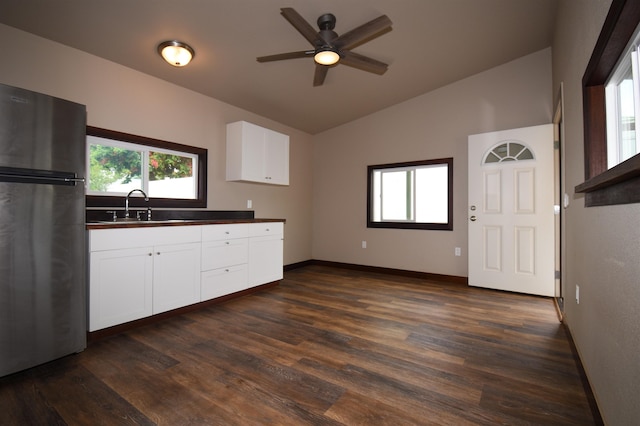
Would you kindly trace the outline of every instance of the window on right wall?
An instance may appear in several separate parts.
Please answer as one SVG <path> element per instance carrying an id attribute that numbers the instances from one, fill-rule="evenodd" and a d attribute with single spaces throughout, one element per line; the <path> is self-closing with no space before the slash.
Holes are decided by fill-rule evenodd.
<path id="1" fill-rule="evenodd" d="M 638 136 L 636 129 L 640 115 L 640 71 L 638 59 L 638 42 L 640 42 L 640 34 L 637 28 L 635 33 L 627 48 L 621 57 L 605 87 L 607 140 L 607 161 L 609 169 L 631 158 L 639 152 Z"/>
<path id="2" fill-rule="evenodd" d="M 583 93 L 585 167 L 585 182 L 575 187 L 576 192 L 585 194 L 585 207 L 640 202 L 640 155 L 635 126 L 640 116 L 640 84 L 637 47 L 639 41 L 640 3 L 636 0 L 613 0 L 607 17 L 582 80 Z"/>

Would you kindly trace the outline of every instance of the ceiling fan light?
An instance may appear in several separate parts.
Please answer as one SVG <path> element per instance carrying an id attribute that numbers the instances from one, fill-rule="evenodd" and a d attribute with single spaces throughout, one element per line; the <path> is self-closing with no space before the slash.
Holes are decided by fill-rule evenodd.
<path id="1" fill-rule="evenodd" d="M 332 65 L 336 63 L 341 59 L 338 53 L 330 48 L 324 48 L 319 50 L 315 53 L 314 58 L 315 62 L 321 65 Z"/>
<path id="2" fill-rule="evenodd" d="M 180 67 L 186 66 L 192 59 L 195 55 L 195 51 L 192 47 L 185 43 L 173 40 L 174 41 L 166 41 L 158 45 L 158 52 L 166 62 L 173 66 Z"/>

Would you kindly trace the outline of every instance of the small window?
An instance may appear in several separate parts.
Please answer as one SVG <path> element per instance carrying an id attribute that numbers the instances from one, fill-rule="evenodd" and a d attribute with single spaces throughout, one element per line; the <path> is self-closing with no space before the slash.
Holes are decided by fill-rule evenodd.
<path id="1" fill-rule="evenodd" d="M 374 228 L 396 228 L 446 230 L 452 230 L 453 158 L 368 166 L 368 195 L 367 226 Z"/>
<path id="2" fill-rule="evenodd" d="M 108 207 L 122 204 L 121 199 L 134 189 L 141 189 L 150 197 L 149 206 L 172 207 L 206 207 L 206 199 L 204 189 L 206 180 L 206 150 L 203 149 L 94 128 L 87 128 L 87 205 L 93 206 Z"/>
<path id="3" fill-rule="evenodd" d="M 510 161 L 518 161 L 534 159 L 533 154 L 528 148 L 519 142 L 512 141 L 503 143 L 491 149 L 486 155 L 484 161 L 485 164 L 490 163 L 494 163 Z"/>

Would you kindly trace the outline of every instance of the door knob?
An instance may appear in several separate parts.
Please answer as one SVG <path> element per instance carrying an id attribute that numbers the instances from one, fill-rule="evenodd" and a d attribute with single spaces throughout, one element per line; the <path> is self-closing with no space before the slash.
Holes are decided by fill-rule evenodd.
<path id="1" fill-rule="evenodd" d="M 473 216 L 471 216 L 470 219 L 472 221 L 476 221 L 477 219 L 475 215 Z"/>

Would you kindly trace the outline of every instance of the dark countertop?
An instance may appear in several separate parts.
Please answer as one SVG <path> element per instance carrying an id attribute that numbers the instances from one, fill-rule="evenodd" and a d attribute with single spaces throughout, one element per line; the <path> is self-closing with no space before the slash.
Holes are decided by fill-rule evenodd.
<path id="1" fill-rule="evenodd" d="M 167 220 L 151 220 L 153 221 L 137 220 L 125 221 L 121 220 L 116 222 L 110 221 L 103 221 L 87 222 L 86 226 L 86 230 L 126 228 L 133 228 L 171 226 L 209 225 L 224 224 L 253 223 L 278 222 L 286 222 L 286 219 L 254 219 L 189 219 Z"/>

